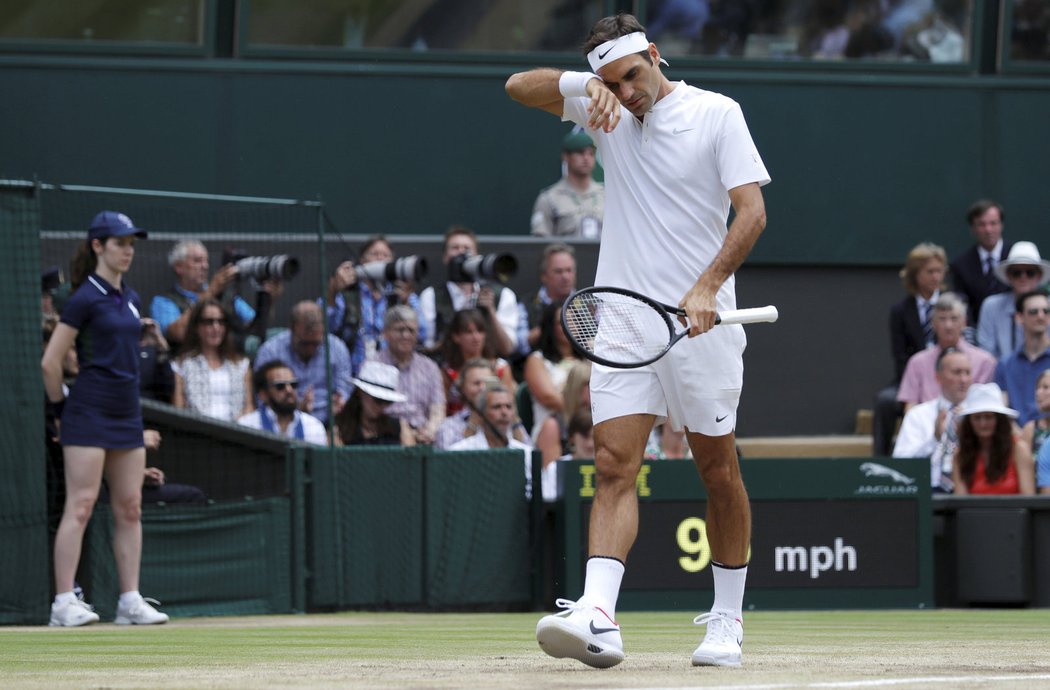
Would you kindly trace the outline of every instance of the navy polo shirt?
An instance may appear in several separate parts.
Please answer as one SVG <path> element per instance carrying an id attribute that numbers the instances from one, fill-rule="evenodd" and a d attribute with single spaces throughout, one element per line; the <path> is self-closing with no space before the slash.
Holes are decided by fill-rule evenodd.
<path id="1" fill-rule="evenodd" d="M 80 371 L 69 397 L 113 414 L 139 414 L 139 369 L 141 325 L 140 313 L 141 303 L 137 293 L 126 285 L 123 290 L 116 288 L 93 272 L 85 282 L 78 287 L 62 310 L 61 321 L 78 331 L 76 345 Z"/>

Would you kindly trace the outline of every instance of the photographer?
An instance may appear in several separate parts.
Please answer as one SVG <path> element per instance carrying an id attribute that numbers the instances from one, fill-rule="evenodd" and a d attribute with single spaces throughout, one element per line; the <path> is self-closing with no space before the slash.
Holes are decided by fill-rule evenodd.
<path id="1" fill-rule="evenodd" d="M 264 339 L 272 301 L 281 294 L 283 283 L 277 279 L 265 280 L 257 286 L 256 304 L 254 308 L 232 290 L 226 291 L 229 286 L 237 284 L 240 272 L 234 261 L 235 255 L 228 256 L 219 270 L 208 281 L 209 259 L 205 246 L 198 240 L 179 240 L 168 254 L 168 261 L 176 277 L 176 282 L 167 293 L 155 296 L 150 305 L 150 314 L 173 347 L 180 345 L 185 340 L 191 307 L 203 296 L 220 302 L 234 317 L 231 327 L 236 337 L 238 348 L 243 349 L 244 340 L 249 333 Z"/>
<path id="2" fill-rule="evenodd" d="M 427 338 L 422 341 L 430 352 L 440 348 L 453 314 L 463 309 L 475 307 L 482 312 L 491 327 L 496 351 L 499 356 L 510 357 L 516 350 L 519 339 L 527 336 L 527 325 L 521 322 L 516 294 L 508 287 L 475 280 L 450 280 L 439 286 L 425 288 L 419 296 Z M 457 257 L 462 255 L 475 256 L 479 253 L 476 235 L 466 227 L 454 225 L 445 234 L 443 262 L 447 267 Z M 520 334 L 519 329 L 523 324 L 526 328 L 526 333 Z"/>
<path id="3" fill-rule="evenodd" d="M 419 296 L 413 291 L 414 285 L 411 281 L 382 279 L 364 268 L 369 265 L 388 265 L 395 261 L 394 251 L 384 235 L 373 235 L 361 247 L 359 264 L 355 266 L 352 260 L 343 260 L 336 268 L 328 282 L 327 293 L 323 304 L 329 332 L 342 340 L 351 353 L 351 362 L 354 375 L 359 372 L 362 364 L 366 359 L 373 359 L 378 351 L 386 347 L 383 337 L 384 319 L 388 308 L 400 304 L 406 304 L 414 310 L 422 323 Z M 425 339 L 425 332 L 420 332 L 420 340 Z"/>

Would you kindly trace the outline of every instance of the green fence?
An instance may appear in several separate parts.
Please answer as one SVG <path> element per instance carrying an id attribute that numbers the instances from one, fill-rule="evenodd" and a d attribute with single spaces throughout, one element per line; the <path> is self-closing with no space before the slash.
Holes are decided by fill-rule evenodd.
<path id="1" fill-rule="evenodd" d="M 0 253 L 0 267 L 4 287 L 0 294 L 0 319 L 6 329 L 1 339 L 8 390 L 0 407 L 6 430 L 0 437 L 0 558 L 0 624 L 28 622 L 46 616 L 49 595 L 47 511 L 43 416 L 44 399 L 39 365 L 41 354 L 39 275 L 38 209 L 30 186 L 8 188 L 8 192 L 0 195 L 0 227 L 3 231 L 5 250 Z"/>
<path id="2" fill-rule="evenodd" d="M 529 526 L 521 452 L 513 450 L 451 453 L 426 449 L 311 449 L 308 462 L 309 570 L 308 600 L 310 608 L 384 607 L 453 608 L 481 606 L 492 608 L 525 608 L 530 605 Z"/>
<path id="3" fill-rule="evenodd" d="M 409 449 L 317 448 L 269 438 L 265 442 L 285 445 L 290 488 L 286 496 L 219 501 L 203 506 L 146 506 L 143 517 L 142 591 L 162 601 L 164 610 L 174 616 L 266 614 L 357 608 L 443 609 L 527 609 L 533 607 L 530 562 L 530 534 L 522 455 L 519 451 L 449 453 Z M 108 505 L 99 505 L 89 527 L 80 574 L 82 584 L 104 620 L 114 616 L 117 578 L 111 549 L 112 519 Z M 177 461 L 184 450 L 176 447 L 171 465 L 185 480 L 207 486 L 206 480 Z M 243 464 L 252 462 L 254 453 L 248 447 L 226 459 Z"/>

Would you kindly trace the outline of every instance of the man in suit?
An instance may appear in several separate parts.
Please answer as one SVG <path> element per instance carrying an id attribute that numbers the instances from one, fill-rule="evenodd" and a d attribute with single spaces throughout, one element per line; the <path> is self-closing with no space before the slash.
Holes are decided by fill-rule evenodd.
<path id="1" fill-rule="evenodd" d="M 995 269 L 1001 260 L 1006 257 L 1013 243 L 1002 239 L 1004 214 L 1001 204 L 983 198 L 971 205 L 966 216 L 976 243 L 952 260 L 950 267 L 953 290 L 965 298 L 969 306 L 968 321 L 973 327 L 979 327 L 978 319 L 982 302 L 987 296 L 1009 290 L 1009 286 L 996 277 Z"/>
<path id="2" fill-rule="evenodd" d="M 897 400 L 897 389 L 909 358 L 934 343 L 932 315 L 934 305 L 939 297 L 947 268 L 947 257 L 944 248 L 931 243 L 921 243 L 910 250 L 899 276 L 908 295 L 891 307 L 889 321 L 892 353 L 894 360 L 894 379 L 891 385 L 879 391 L 876 398 L 873 417 L 873 451 L 876 456 L 889 456 L 896 421 L 903 413 L 903 407 Z"/>

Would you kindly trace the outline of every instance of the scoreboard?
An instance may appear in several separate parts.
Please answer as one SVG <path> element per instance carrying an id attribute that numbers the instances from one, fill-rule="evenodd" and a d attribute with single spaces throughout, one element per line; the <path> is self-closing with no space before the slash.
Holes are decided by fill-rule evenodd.
<path id="1" fill-rule="evenodd" d="M 745 608 L 919 608 L 933 605 L 931 511 L 928 460 L 844 458 L 840 459 L 743 459 L 740 464 L 752 505 L 752 537 Z M 711 555 L 706 532 L 704 489 L 692 461 L 664 461 L 645 462 L 638 477 L 639 533 L 628 559 L 617 609 L 709 608 L 712 598 Z M 563 585 L 557 595 L 575 597 L 582 593 L 590 506 L 596 486 L 593 461 L 559 462 L 565 553 Z"/>

